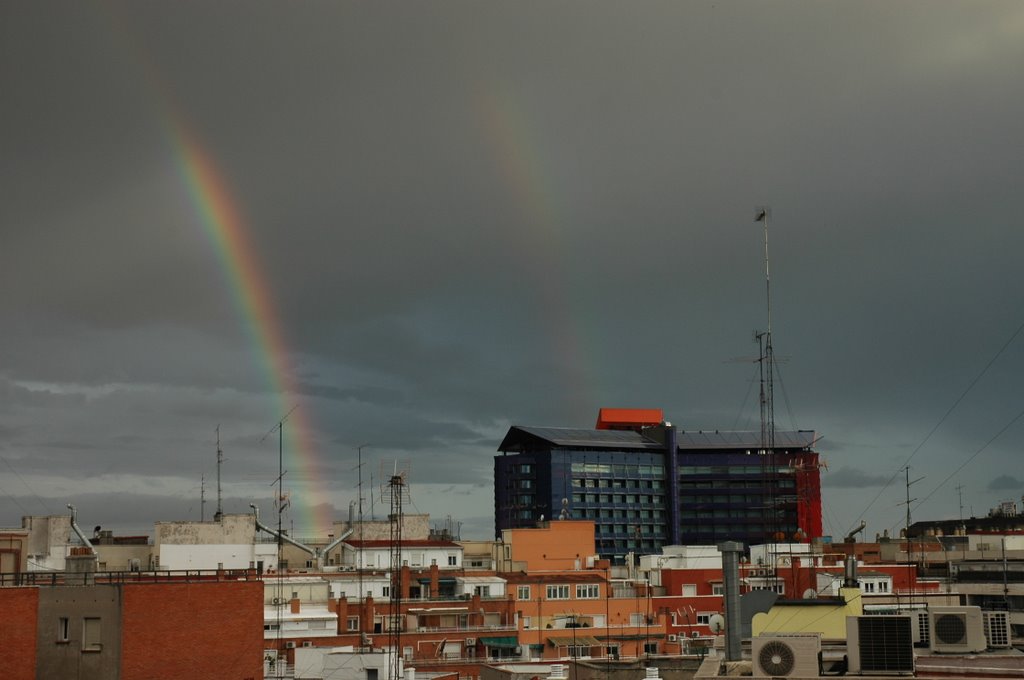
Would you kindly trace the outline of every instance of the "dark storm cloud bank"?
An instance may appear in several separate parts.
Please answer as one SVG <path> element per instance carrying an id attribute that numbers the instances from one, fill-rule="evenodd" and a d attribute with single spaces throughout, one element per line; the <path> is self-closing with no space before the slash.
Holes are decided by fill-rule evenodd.
<path id="1" fill-rule="evenodd" d="M 871 474 L 854 468 L 842 467 L 835 471 L 831 471 L 822 474 L 822 486 L 837 488 L 871 488 L 883 486 L 890 482 L 891 478 L 884 475 Z"/>
<path id="2" fill-rule="evenodd" d="M 1000 475 L 989 482 L 987 489 L 994 491 L 1020 491 L 1024 490 L 1024 481 L 1009 475 Z"/>

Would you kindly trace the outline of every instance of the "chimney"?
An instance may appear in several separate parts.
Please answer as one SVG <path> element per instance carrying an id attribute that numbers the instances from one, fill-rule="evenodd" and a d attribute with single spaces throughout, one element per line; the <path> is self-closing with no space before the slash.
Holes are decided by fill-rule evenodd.
<path id="1" fill-rule="evenodd" d="M 348 615 L 348 603 L 347 598 L 341 597 L 336 601 L 335 608 L 337 615 L 337 634 L 340 635 L 348 633 L 348 627 L 347 623 Z"/>
<path id="2" fill-rule="evenodd" d="M 374 601 L 372 596 L 368 594 L 362 601 L 362 609 L 360 619 L 360 631 L 368 634 L 373 633 Z"/>
<path id="3" fill-rule="evenodd" d="M 290 611 L 292 614 L 296 614 L 300 613 L 300 602 L 299 598 L 292 598 L 290 601 Z"/>
<path id="4" fill-rule="evenodd" d="M 430 598 L 439 598 L 439 568 L 436 562 L 435 562 L 430 565 Z"/>

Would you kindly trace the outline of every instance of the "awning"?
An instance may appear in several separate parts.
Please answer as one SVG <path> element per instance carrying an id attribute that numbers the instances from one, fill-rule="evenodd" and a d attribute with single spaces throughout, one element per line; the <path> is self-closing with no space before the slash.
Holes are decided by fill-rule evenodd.
<path id="1" fill-rule="evenodd" d="M 574 637 L 551 637 L 547 639 L 556 647 L 567 646 L 597 646 L 602 644 L 597 638 L 590 636 L 578 635 Z"/>
<path id="2" fill-rule="evenodd" d="M 439 614 L 450 613 L 467 612 L 469 607 L 441 607 L 427 608 L 419 607 L 417 608 L 410 608 L 406 611 L 410 613 L 414 613 L 423 615 L 427 615 L 435 613 Z"/>
<path id="3" fill-rule="evenodd" d="M 518 639 L 514 636 L 507 637 L 483 637 L 479 639 L 482 644 L 487 647 L 510 648 L 516 648 L 518 645 Z"/>

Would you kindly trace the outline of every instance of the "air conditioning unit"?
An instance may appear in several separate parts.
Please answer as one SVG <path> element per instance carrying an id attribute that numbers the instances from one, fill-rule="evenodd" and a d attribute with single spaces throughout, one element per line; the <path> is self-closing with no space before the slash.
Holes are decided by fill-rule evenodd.
<path id="1" fill-rule="evenodd" d="M 762 678 L 790 677 L 811 678 L 819 677 L 821 643 L 819 634 L 773 634 L 754 637 L 752 643 L 753 677 Z"/>
<path id="2" fill-rule="evenodd" d="M 983 628 L 988 648 L 1012 648 L 1010 631 L 1009 612 L 1005 611 L 987 611 L 982 613 L 983 619 Z"/>
<path id="3" fill-rule="evenodd" d="M 293 649 L 296 647 L 296 643 L 293 641 L 287 641 L 285 644 L 285 648 L 288 649 Z"/>
<path id="4" fill-rule="evenodd" d="M 272 600 L 272 604 L 274 605 L 278 605 L 282 604 L 282 598 L 276 597 L 275 596 Z"/>
<path id="5" fill-rule="evenodd" d="M 930 647 L 930 618 L 927 610 L 916 610 L 910 612 L 912 624 L 912 630 L 913 642 L 915 647 Z"/>
<path id="6" fill-rule="evenodd" d="M 467 637 L 465 640 L 465 645 L 468 647 L 475 646 L 477 643 L 477 639 L 474 637 Z"/>
<path id="7" fill-rule="evenodd" d="M 971 607 L 933 607 L 929 611 L 931 642 L 930 650 L 934 653 L 973 653 L 984 652 L 987 647 L 980 607 Z"/>
<path id="8" fill-rule="evenodd" d="M 313 645 L 312 641 L 303 641 L 301 646 L 304 648 L 311 648 Z"/>
<path id="9" fill-rule="evenodd" d="M 668 641 L 671 642 L 677 642 L 679 637 L 675 634 L 669 634 L 668 637 Z"/>
<path id="10" fill-rule="evenodd" d="M 915 620 L 909 615 L 868 615 L 868 616 L 847 616 L 847 648 L 848 672 L 852 674 L 881 673 L 913 675 L 915 669 L 913 647 L 914 636 L 913 629 Z"/>

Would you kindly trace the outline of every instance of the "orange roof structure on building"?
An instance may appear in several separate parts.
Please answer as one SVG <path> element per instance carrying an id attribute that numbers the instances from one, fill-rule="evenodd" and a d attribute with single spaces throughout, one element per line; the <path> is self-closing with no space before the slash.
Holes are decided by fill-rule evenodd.
<path id="1" fill-rule="evenodd" d="M 604 430 L 634 430 L 639 431 L 642 427 L 658 425 L 663 421 L 663 411 L 659 409 L 606 408 L 600 408 L 595 429 Z"/>

